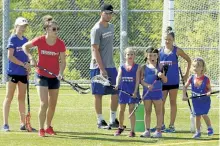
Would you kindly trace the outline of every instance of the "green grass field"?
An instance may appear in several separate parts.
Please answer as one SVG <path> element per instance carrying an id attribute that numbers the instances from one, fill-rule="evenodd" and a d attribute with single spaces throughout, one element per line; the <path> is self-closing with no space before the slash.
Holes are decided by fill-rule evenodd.
<path id="1" fill-rule="evenodd" d="M 129 146 L 146 145 L 165 146 L 163 145 L 175 146 L 177 145 L 186 146 L 216 146 L 219 142 L 219 101 L 214 95 L 212 98 L 212 108 L 209 113 L 215 133 L 213 137 L 208 137 L 206 133 L 206 126 L 203 120 L 202 123 L 202 138 L 197 140 L 192 139 L 193 134 L 189 132 L 190 123 L 189 118 L 189 111 L 187 103 L 181 100 L 181 95 L 178 96 L 178 110 L 176 122 L 176 133 L 168 134 L 163 134 L 163 138 L 158 139 L 152 138 L 140 138 L 139 136 L 142 132 L 137 132 L 135 138 L 128 138 L 129 130 L 128 111 L 126 111 L 125 124 L 128 128 L 121 136 L 115 137 L 113 135 L 116 130 L 109 130 L 97 129 L 96 122 L 96 118 L 93 101 L 93 98 L 91 94 L 85 95 L 80 95 L 70 89 L 70 87 L 61 87 L 60 94 L 56 111 L 52 126 L 57 133 L 57 136 L 50 136 L 42 138 L 38 136 L 38 133 L 19 132 L 19 117 L 17 103 L 17 98 L 15 97 L 12 103 L 10 112 L 9 121 L 11 132 L 0 132 L 0 146 L 44 146 L 48 145 L 55 146 L 76 146 L 80 145 L 85 146 L 117 146 L 124 145 Z M 39 100 L 35 89 L 32 85 L 30 93 L 31 103 L 31 122 L 32 126 L 38 128 L 38 123 L 37 116 L 39 105 Z M 103 100 L 103 114 L 106 120 L 109 120 L 109 98 L 107 95 Z M 5 97 L 5 87 L 0 87 L 0 103 L 2 103 Z M 166 127 L 169 123 L 169 101 L 166 105 L 167 110 L 166 115 Z M 152 121 L 151 125 L 155 127 L 155 114 L 152 112 Z M 2 124 L 2 113 L 0 117 Z M 2 104 L 1 107 L 1 112 L 2 110 Z"/>

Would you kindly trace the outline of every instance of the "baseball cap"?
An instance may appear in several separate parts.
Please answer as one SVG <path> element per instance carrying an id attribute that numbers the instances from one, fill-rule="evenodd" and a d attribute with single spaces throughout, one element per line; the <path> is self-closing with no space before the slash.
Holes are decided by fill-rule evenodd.
<path id="1" fill-rule="evenodd" d="M 18 17 L 15 22 L 15 25 L 23 25 L 28 24 L 28 23 L 27 19 L 22 17 Z"/>
<path id="2" fill-rule="evenodd" d="M 101 12 L 109 13 L 113 13 L 113 6 L 110 4 L 103 4 L 101 7 Z"/>

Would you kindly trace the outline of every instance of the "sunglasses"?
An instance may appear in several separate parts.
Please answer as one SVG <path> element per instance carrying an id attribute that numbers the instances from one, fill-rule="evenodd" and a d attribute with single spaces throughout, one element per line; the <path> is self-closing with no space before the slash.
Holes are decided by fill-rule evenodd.
<path id="1" fill-rule="evenodd" d="M 54 31 L 59 31 L 60 30 L 59 26 L 58 28 L 54 27 L 53 26 L 52 31 L 56 32 Z"/>

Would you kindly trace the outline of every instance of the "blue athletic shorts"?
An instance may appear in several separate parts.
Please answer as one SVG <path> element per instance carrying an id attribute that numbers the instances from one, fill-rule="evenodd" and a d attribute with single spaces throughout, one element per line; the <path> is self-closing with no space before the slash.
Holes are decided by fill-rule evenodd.
<path id="1" fill-rule="evenodd" d="M 50 78 L 43 76 L 42 76 L 38 74 L 36 74 L 35 77 L 35 85 L 37 86 L 41 86 L 48 87 L 48 89 L 59 89 L 60 85 L 60 81 L 56 78 Z"/>
<path id="2" fill-rule="evenodd" d="M 145 89 L 143 92 L 143 96 L 146 96 L 142 98 L 144 98 L 144 100 L 162 100 L 163 97 L 162 90 L 156 91 L 150 91 L 146 94 L 147 91 Z"/>
<path id="3" fill-rule="evenodd" d="M 114 94 L 118 94 L 118 91 L 113 89 L 112 87 L 104 86 L 102 84 L 98 83 L 91 83 L 92 90 L 92 94 L 95 95 L 103 95 Z M 116 83 L 117 72 L 116 68 L 106 68 L 107 74 L 108 74 L 108 78 L 111 84 L 111 85 L 115 85 Z M 91 69 L 90 72 L 90 76 L 91 78 L 95 76 L 100 74 L 100 72 L 99 68 L 95 69 Z"/>

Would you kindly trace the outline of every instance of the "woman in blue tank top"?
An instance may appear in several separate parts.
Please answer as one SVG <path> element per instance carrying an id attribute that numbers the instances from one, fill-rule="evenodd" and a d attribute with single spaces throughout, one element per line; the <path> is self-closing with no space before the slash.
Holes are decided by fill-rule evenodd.
<path id="1" fill-rule="evenodd" d="M 165 46 L 160 49 L 160 64 L 164 65 L 168 65 L 168 69 L 167 76 L 168 80 L 166 84 L 165 82 L 163 85 L 163 123 L 162 130 L 164 130 L 166 131 L 163 132 L 175 132 L 175 128 L 174 125 L 176 117 L 177 111 L 177 105 L 176 101 L 178 92 L 179 84 L 179 77 L 178 60 L 178 56 L 181 56 L 187 63 L 187 67 L 186 71 L 184 75 L 184 80 L 186 81 L 188 77 L 191 64 L 191 60 L 189 56 L 181 49 L 174 45 L 175 36 L 173 31 L 171 27 L 168 27 L 166 31 L 165 40 Z M 166 99 L 168 95 L 169 93 L 170 101 L 170 105 L 171 115 L 169 127 L 168 129 L 165 130 L 165 125 L 164 124 L 165 106 Z"/>
<path id="2" fill-rule="evenodd" d="M 122 92 L 119 92 L 119 103 L 120 107 L 119 118 L 119 127 L 117 131 L 116 131 L 114 135 L 117 136 L 121 134 L 124 130 L 124 125 L 123 127 L 124 119 L 124 113 L 126 108 L 126 104 L 128 104 L 129 108 L 129 114 L 131 114 L 135 107 L 135 104 L 139 102 L 140 100 L 139 88 L 140 78 L 140 68 L 138 64 L 135 64 L 134 60 L 135 58 L 135 51 L 131 48 L 126 48 L 125 53 L 125 57 L 126 61 L 125 64 L 119 67 L 118 76 L 117 76 L 115 89 L 117 89 L 119 88 L 129 93 L 133 94 L 133 96 L 132 97 Z M 130 116 L 131 130 L 129 136 L 130 137 L 134 137 L 135 135 L 134 129 L 135 127 L 135 114 L 132 114 L 131 118 Z"/>

